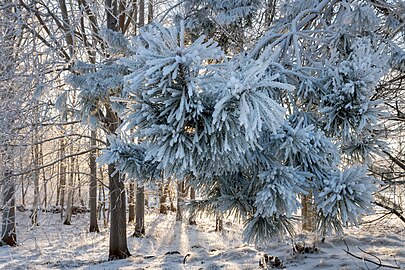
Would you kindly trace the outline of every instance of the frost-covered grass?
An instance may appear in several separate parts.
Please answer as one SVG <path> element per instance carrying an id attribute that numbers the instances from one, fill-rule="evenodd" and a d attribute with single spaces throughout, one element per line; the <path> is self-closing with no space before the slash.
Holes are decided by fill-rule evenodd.
<path id="1" fill-rule="evenodd" d="M 108 262 L 108 228 L 101 227 L 101 233 L 88 233 L 88 214 L 81 214 L 73 217 L 73 226 L 62 225 L 59 214 L 41 213 L 41 226 L 30 227 L 29 212 L 18 212 L 18 235 L 19 247 L 0 247 L 0 269 L 189 269 L 259 269 L 259 262 L 265 253 L 272 256 L 277 256 L 283 260 L 286 269 L 358 269 L 367 269 L 366 265 L 360 260 L 352 258 L 345 253 L 346 246 L 343 240 L 337 237 L 327 237 L 325 243 L 318 243 L 319 253 L 293 255 L 291 243 L 288 239 L 283 241 L 276 240 L 267 246 L 257 247 L 243 243 L 241 239 L 242 226 L 229 221 L 224 222 L 224 232 L 214 232 L 214 220 L 199 218 L 197 226 L 190 226 L 184 223 L 175 222 L 175 214 L 163 215 L 153 212 L 148 213 L 146 236 L 142 238 L 128 237 L 128 246 L 133 256 L 125 260 Z M 347 230 L 344 238 L 350 249 L 356 255 L 377 261 L 377 259 L 360 251 L 358 247 L 377 256 L 386 264 L 395 265 L 395 259 L 401 267 L 405 267 L 405 224 L 393 218 L 376 224 L 369 224 Z M 300 235 L 295 240 L 310 246 L 313 242 L 313 237 Z M 128 236 L 130 236 L 134 225 L 128 225 Z M 372 269 L 375 265 L 367 264 Z"/>

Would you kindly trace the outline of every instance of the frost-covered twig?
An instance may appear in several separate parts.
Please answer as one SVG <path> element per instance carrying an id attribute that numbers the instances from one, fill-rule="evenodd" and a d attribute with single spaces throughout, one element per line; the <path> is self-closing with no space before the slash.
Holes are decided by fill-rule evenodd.
<path id="1" fill-rule="evenodd" d="M 382 203 L 377 201 L 375 201 L 374 204 L 388 210 L 399 218 L 401 221 L 405 222 L 405 218 L 402 214 L 402 212 L 400 212 L 396 209 Z"/>
<path id="2" fill-rule="evenodd" d="M 355 258 L 363 261 L 364 262 L 368 262 L 377 265 L 378 267 L 377 269 L 381 267 L 383 267 L 393 269 L 401 269 L 401 268 L 397 263 L 396 261 L 395 261 L 397 265 L 396 266 L 392 265 L 384 264 L 381 259 L 377 257 L 377 256 L 365 251 L 358 247 L 358 249 L 362 252 L 375 258 L 379 261 L 377 262 L 375 261 L 370 259 L 359 256 L 351 252 L 348 245 L 345 240 L 344 242 L 346 246 L 347 250 L 343 249 L 347 254 Z"/>

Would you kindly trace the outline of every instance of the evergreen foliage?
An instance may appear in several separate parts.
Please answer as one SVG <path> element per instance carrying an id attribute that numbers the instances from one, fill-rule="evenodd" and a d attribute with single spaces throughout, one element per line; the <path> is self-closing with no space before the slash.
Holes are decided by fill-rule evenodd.
<path id="1" fill-rule="evenodd" d="M 196 26 L 191 19 L 168 28 L 158 23 L 142 28 L 139 35 L 128 42 L 117 36 L 106 34 L 115 46 L 125 57 L 107 66 L 76 77 L 74 84 L 82 89 L 81 98 L 87 116 L 95 112 L 97 103 L 114 93 L 120 96 L 118 110 L 123 121 L 120 131 L 129 135 L 108 138 L 111 144 L 98 161 L 117 164 L 117 169 L 140 181 L 160 175 L 188 180 L 200 190 L 205 197 L 190 204 L 193 211 L 199 211 L 227 213 L 246 223 L 244 235 L 247 241 L 260 242 L 267 241 L 272 237 L 292 233 L 296 215 L 301 207 L 299 195 L 313 194 L 318 216 L 318 230 L 323 233 L 334 231 L 341 232 L 344 226 L 357 223 L 358 218 L 370 209 L 376 181 L 367 175 L 367 166 L 346 166 L 370 162 L 372 153 L 380 153 L 384 148 L 379 125 L 382 102 L 373 98 L 378 82 L 388 69 L 389 53 L 398 49 L 386 44 L 377 30 L 382 23 L 371 7 L 363 3 L 336 3 L 332 1 L 287 1 L 279 10 L 281 15 L 249 51 L 228 56 L 212 38 L 190 34 Z M 246 20 L 261 8 L 260 1 L 191 1 L 195 12 L 205 12 L 216 15 L 215 22 L 226 25 Z"/>
<path id="2" fill-rule="evenodd" d="M 349 224 L 357 224 L 357 220 L 360 215 L 368 213 L 369 206 L 373 200 L 372 192 L 376 190 L 375 181 L 370 177 L 366 176 L 367 167 L 355 167 L 357 166 L 341 171 L 336 171 L 329 179 L 324 181 L 324 185 L 320 191 L 315 197 L 318 203 L 317 207 L 321 216 L 318 226 L 321 231 L 329 230 L 330 231 L 334 230 L 340 233 L 343 229 L 343 226 L 347 226 Z"/>
<path id="3" fill-rule="evenodd" d="M 243 19 L 247 19 L 254 15 L 262 5 L 262 1 L 256 0 L 226 0 L 222 1 L 208 0 L 187 0 L 183 2 L 190 10 L 186 13 L 191 14 L 193 10 L 195 12 L 193 18 L 194 16 L 195 23 L 202 22 L 203 24 L 205 20 L 211 20 L 215 23 L 218 23 L 222 25 L 234 24 L 239 22 Z"/>

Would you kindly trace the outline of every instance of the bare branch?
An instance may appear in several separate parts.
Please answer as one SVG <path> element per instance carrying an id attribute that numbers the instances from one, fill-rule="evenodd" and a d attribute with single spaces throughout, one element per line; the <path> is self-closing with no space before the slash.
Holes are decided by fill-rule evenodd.
<path id="1" fill-rule="evenodd" d="M 10 177 L 14 177 L 24 175 L 30 173 L 34 171 L 40 170 L 54 165 L 62 161 L 71 157 L 82 155 L 90 152 L 94 150 L 94 149 L 99 150 L 103 150 L 102 148 L 94 147 L 83 151 L 67 155 L 64 156 L 51 162 L 39 167 L 27 170 L 19 173 L 8 175 L 8 177 L 2 178 L 1 181 L 5 181 L 6 179 Z"/>
<path id="2" fill-rule="evenodd" d="M 360 248 L 358 247 L 360 251 L 364 252 L 366 254 L 371 256 L 375 258 L 377 258 L 378 262 L 374 261 L 370 259 L 359 256 L 351 252 L 350 252 L 348 244 L 347 244 L 345 240 L 344 242 L 346 245 L 347 250 L 343 249 L 347 254 L 355 258 L 363 261 L 364 262 L 368 262 L 374 264 L 378 266 L 378 268 L 383 267 L 393 269 L 400 269 L 402 268 L 398 265 L 396 266 L 385 264 L 382 263 L 381 259 L 380 259 L 376 256 L 364 251 Z"/>

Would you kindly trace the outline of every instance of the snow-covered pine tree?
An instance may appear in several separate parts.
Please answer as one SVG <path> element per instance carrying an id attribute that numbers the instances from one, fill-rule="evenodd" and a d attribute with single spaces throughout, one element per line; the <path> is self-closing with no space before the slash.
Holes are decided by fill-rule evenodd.
<path id="1" fill-rule="evenodd" d="M 350 160 L 363 162 L 369 158 L 370 153 L 380 152 L 384 145 L 379 138 L 379 131 L 378 121 L 381 116 L 381 101 L 373 99 L 378 81 L 387 70 L 388 64 L 387 54 L 391 49 L 387 46 L 383 37 L 378 34 L 379 20 L 375 12 L 369 5 L 355 1 L 350 3 L 323 1 L 305 1 L 295 0 L 286 2 L 280 10 L 282 15 L 250 52 L 251 57 L 258 57 L 262 54 L 266 54 L 265 49 L 269 51 L 280 50 L 278 62 L 289 71 L 284 73 L 283 80 L 295 86 L 295 90 L 281 102 L 288 105 L 294 113 L 299 113 L 305 118 L 304 125 L 311 124 L 315 125 L 316 129 L 324 130 L 328 136 L 339 142 L 341 154 L 347 155 Z"/>
<path id="2" fill-rule="evenodd" d="M 216 44 L 202 37 L 190 44 L 186 43 L 185 29 L 182 25 L 169 28 L 156 24 L 143 29 L 131 48 L 133 56 L 119 60 L 131 73 L 125 77 L 124 91 L 127 96 L 127 111 L 122 114 L 124 121 L 122 127 L 135 138 L 146 143 L 144 162 L 153 163 L 166 177 L 173 176 L 178 178 L 191 177 L 199 188 L 207 195 L 207 199 L 194 203 L 195 208 L 234 214 L 246 223 L 246 239 L 257 242 L 268 240 L 271 236 L 282 235 L 293 230 L 291 220 L 300 206 L 297 195 L 306 193 L 315 186 L 320 190 L 324 187 L 325 179 L 338 172 L 337 166 L 336 149 L 323 133 L 315 131 L 313 126 L 305 126 L 301 119 L 293 128 L 294 120 L 288 122 L 283 109 L 274 101 L 273 96 L 282 96 L 281 92 L 291 93 L 294 89 L 288 84 L 279 82 L 276 66 L 277 52 L 267 57 L 263 56 L 256 60 L 241 56 L 226 61 Z M 112 144 L 102 161 L 122 163 L 118 167 L 130 173 L 142 171 L 132 155 L 120 155 L 121 159 L 113 156 L 124 148 L 132 149 L 131 143 L 124 147 L 121 142 L 120 146 Z M 347 222 L 329 214 L 329 219 Z"/>
<path id="3" fill-rule="evenodd" d="M 265 5 L 264 1 L 254 0 L 227 0 L 223 1 L 207 0 L 187 0 L 178 2 L 182 7 L 181 11 L 176 16 L 175 20 L 184 19 L 188 28 L 191 38 L 195 39 L 202 35 L 214 37 L 223 50 L 227 52 L 237 53 L 244 49 L 245 46 L 250 44 L 251 37 L 261 30 L 256 28 L 257 18 L 262 17 Z"/>
<path id="4" fill-rule="evenodd" d="M 266 34 L 246 53 L 224 57 L 214 42 L 201 37 L 189 39 L 183 25 L 167 28 L 157 24 L 142 30 L 140 36 L 134 40 L 130 49 L 133 55 L 120 61 L 129 70 L 124 89 L 127 95 L 127 109 L 122 116 L 125 120 L 122 127 L 139 141 L 148 144 L 144 161 L 155 165 L 166 176 L 187 177 L 193 179 L 196 186 L 206 195 L 206 199 L 194 202 L 193 207 L 211 212 L 220 211 L 233 214 L 246 222 L 245 236 L 247 240 L 258 242 L 265 241 L 274 236 L 292 232 L 294 215 L 301 206 L 297 196 L 313 193 L 318 216 L 318 228 L 322 233 L 333 230 L 340 232 L 344 226 L 356 222 L 360 215 L 371 209 L 372 193 L 375 189 L 374 180 L 366 175 L 366 167 L 345 167 L 351 163 L 368 161 L 371 150 L 379 150 L 382 144 L 378 137 L 379 114 L 376 109 L 379 103 L 372 98 L 374 89 L 386 66 L 384 41 L 375 30 L 378 20 L 370 7 L 357 2 L 305 1 L 296 0 L 277 7 L 281 14 L 273 23 Z M 366 26 L 356 23 L 360 17 L 368 22 Z M 350 163 L 341 157 L 352 158 Z M 121 166 L 127 170 L 132 166 Z M 107 154 L 115 151 L 111 148 Z"/>
<path id="5" fill-rule="evenodd" d="M 379 80 L 387 71 L 387 57 L 392 49 L 380 33 L 381 23 L 374 8 L 368 3 L 356 1 L 350 3 L 330 1 L 308 1 L 294 0 L 285 2 L 280 7 L 281 15 L 250 51 L 250 56 L 254 58 L 262 57 L 270 52 L 279 51 L 279 57 L 277 61 L 280 65 L 282 81 L 295 85 L 295 90 L 279 98 L 278 101 L 288 107 L 291 113 L 290 124 L 293 129 L 299 123 L 304 128 L 312 125 L 315 131 L 323 131 L 330 140 L 338 146 L 339 151 L 334 153 L 337 159 L 342 159 L 339 169 L 348 165 L 367 164 L 371 162 L 373 154 L 381 154 L 385 146 L 381 138 L 380 123 L 382 114 L 381 101 L 374 99 L 376 86 Z M 324 209 L 323 197 L 318 194 L 324 195 L 323 190 L 333 189 L 337 192 L 330 179 L 337 179 L 336 175 L 355 175 L 358 179 L 352 181 L 369 188 L 368 194 L 374 190 L 372 185 L 366 184 L 372 179 L 351 173 L 352 169 L 348 168 L 343 170 L 330 167 L 323 176 L 311 179 L 314 196 L 319 218 L 319 229 L 325 231 L 326 222 L 322 221 L 329 210 Z M 355 203 L 360 209 L 365 205 L 356 200 L 361 198 L 357 195 L 352 197 L 352 202 L 346 202 L 344 196 L 332 196 L 336 201 L 335 206 L 346 203 Z M 335 213 L 335 221 L 341 225 L 355 221 L 343 217 L 347 215 L 347 209 L 341 209 Z M 313 168 L 307 168 L 309 172 L 314 173 Z M 342 226 L 335 226 L 339 230 Z"/>
<path id="6" fill-rule="evenodd" d="M 124 91 L 128 96 L 128 111 L 123 115 L 124 121 L 122 127 L 133 133 L 137 140 L 147 142 L 145 161 L 157 163 L 157 168 L 163 171 L 166 176 L 175 176 L 179 178 L 192 175 L 200 189 L 212 195 L 211 191 L 216 191 L 214 196 L 209 197 L 205 205 L 215 205 L 216 210 L 231 211 L 246 220 L 264 214 L 255 206 L 256 194 L 263 189 L 263 181 L 259 179 L 259 174 L 267 168 L 286 172 L 287 179 L 298 177 L 299 185 L 291 185 L 290 198 L 297 192 L 304 191 L 306 173 L 291 167 L 285 168 L 277 158 L 264 156 L 260 142 L 263 133 L 274 133 L 284 122 L 284 111 L 270 96 L 280 89 L 292 91 L 291 86 L 277 81 L 278 75 L 267 77 L 266 68 L 273 58 L 255 60 L 239 57 L 227 62 L 216 44 L 201 37 L 191 44 L 186 46 L 184 27 L 180 26 L 167 29 L 157 24 L 142 30 L 139 38 L 134 41 L 134 56 L 120 60 L 132 72 L 125 77 L 126 83 Z M 292 204 L 281 195 L 283 186 L 275 193 L 282 200 L 280 208 L 285 205 L 277 214 L 273 210 L 266 214 L 265 220 L 271 227 L 278 217 L 289 217 L 298 207 L 298 202 Z M 291 231 L 287 218 L 284 222 L 276 222 L 278 227 L 273 231 L 281 231 L 283 226 Z M 242 202 L 238 191 L 246 190 L 249 194 Z M 110 156 L 115 151 L 112 147 L 106 154 Z M 286 184 L 281 172 L 280 184 Z M 229 188 L 231 182 L 234 189 Z M 130 166 L 124 166 L 128 171 Z"/>

